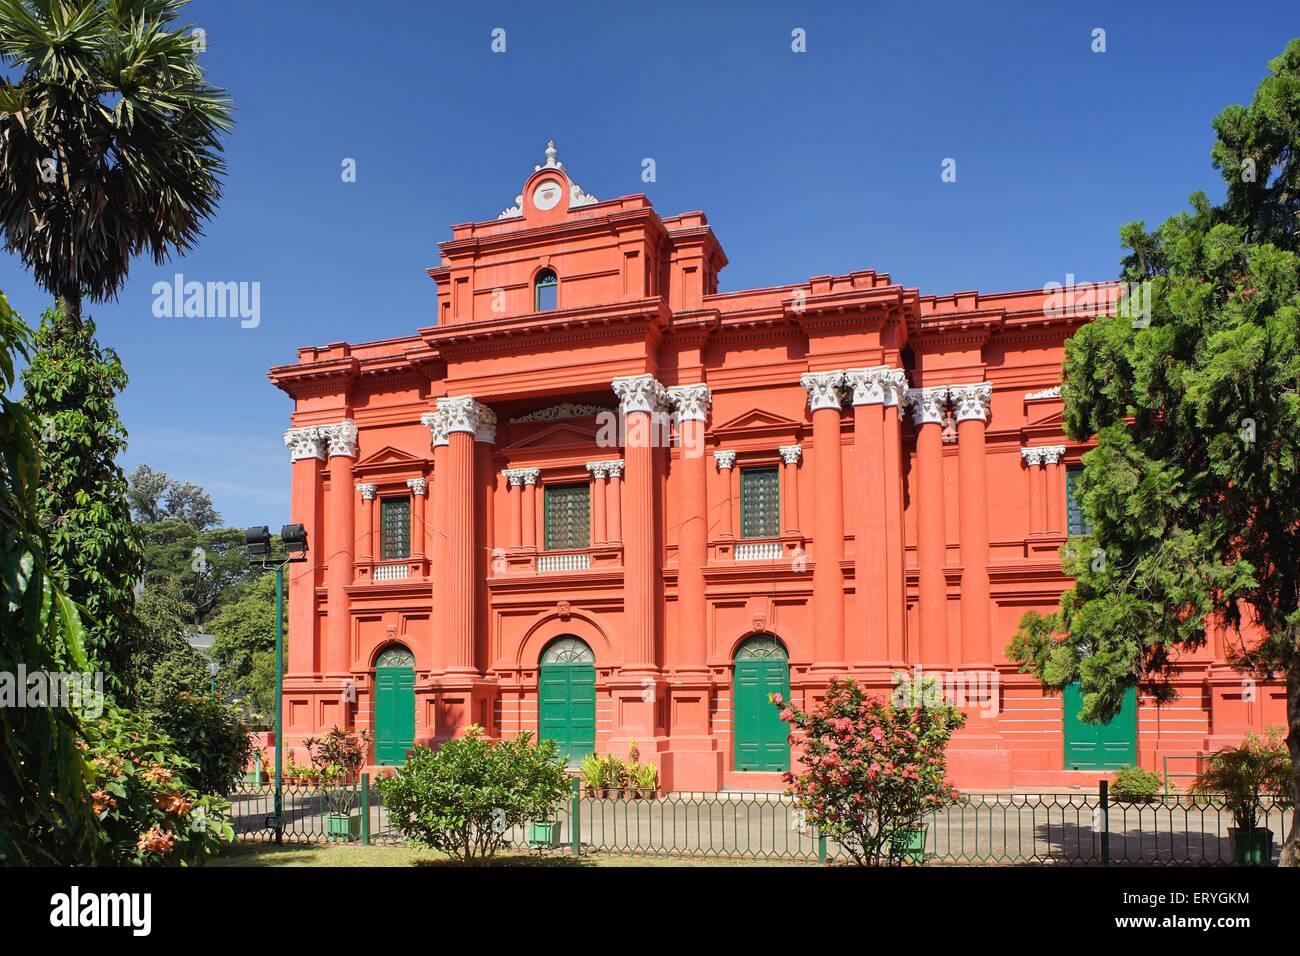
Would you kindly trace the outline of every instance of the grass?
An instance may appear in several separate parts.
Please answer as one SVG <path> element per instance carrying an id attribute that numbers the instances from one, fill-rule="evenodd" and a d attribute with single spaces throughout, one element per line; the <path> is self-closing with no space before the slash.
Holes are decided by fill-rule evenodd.
<path id="1" fill-rule="evenodd" d="M 270 843 L 237 841 L 206 865 L 211 867 L 447 867 L 455 865 L 442 853 L 403 846 L 363 846 L 343 844 L 287 844 L 280 846 Z M 543 854 L 510 851 L 497 854 L 491 865 L 507 867 L 553 867 L 576 868 L 605 867 L 677 867 L 778 866 L 784 864 L 761 861 L 586 855 L 577 860 L 566 852 L 554 852 Z"/>

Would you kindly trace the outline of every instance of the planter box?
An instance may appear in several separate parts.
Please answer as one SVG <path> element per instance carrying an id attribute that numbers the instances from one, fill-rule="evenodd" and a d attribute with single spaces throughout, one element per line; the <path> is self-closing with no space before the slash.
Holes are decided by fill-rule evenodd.
<path id="1" fill-rule="evenodd" d="M 1229 833 L 1233 864 L 1241 866 L 1270 866 L 1272 862 L 1273 837 L 1270 828 L 1256 828 L 1252 832 L 1229 827 Z"/>
<path id="2" fill-rule="evenodd" d="M 928 824 L 919 827 L 895 830 L 888 836 L 890 862 L 908 862 L 923 863 L 925 856 L 925 841 Z"/>
<path id="3" fill-rule="evenodd" d="M 527 841 L 530 847 L 536 849 L 552 849 L 560 846 L 560 825 L 558 821 L 536 821 L 529 823 L 527 833 Z"/>
<path id="4" fill-rule="evenodd" d="M 332 814 L 326 816 L 327 826 L 327 836 L 330 841 L 341 840 L 351 842 L 358 840 L 360 835 L 361 819 L 358 813 L 346 815 Z"/>

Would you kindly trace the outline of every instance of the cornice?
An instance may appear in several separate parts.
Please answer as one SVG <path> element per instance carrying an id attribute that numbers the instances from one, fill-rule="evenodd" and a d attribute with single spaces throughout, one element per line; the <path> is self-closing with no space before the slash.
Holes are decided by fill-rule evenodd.
<path id="1" fill-rule="evenodd" d="M 659 337 L 670 321 L 671 313 L 661 297 L 653 297 L 605 306 L 584 307 L 566 310 L 424 328 L 419 331 L 425 342 L 443 357 L 470 352 L 517 347 L 520 340 L 545 336 L 551 343 L 625 336 L 638 327 Z"/>
<path id="2" fill-rule="evenodd" d="M 274 385 L 296 399 L 316 395 L 334 393 L 347 390 L 357 376 L 360 363 L 355 357 L 348 357 L 304 364 L 294 364 L 274 367 L 268 371 L 268 377 Z"/>

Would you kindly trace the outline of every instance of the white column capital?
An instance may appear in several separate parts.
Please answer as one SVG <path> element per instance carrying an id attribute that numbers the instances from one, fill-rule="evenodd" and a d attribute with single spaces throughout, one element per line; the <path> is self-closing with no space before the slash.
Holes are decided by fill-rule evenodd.
<path id="1" fill-rule="evenodd" d="M 495 442 L 496 414 L 487 406 L 478 402 L 471 396 L 467 396 L 446 397 L 437 399 L 438 412 L 442 415 L 445 421 L 445 429 L 448 434 L 456 432 L 473 434 L 478 441 Z"/>
<path id="2" fill-rule="evenodd" d="M 594 461 L 592 462 L 587 462 L 585 466 L 586 470 L 592 475 L 593 479 L 599 480 L 607 477 L 609 461 Z"/>
<path id="3" fill-rule="evenodd" d="M 427 479 L 423 478 L 408 479 L 406 483 L 414 495 L 419 496 L 425 495 L 427 491 Z"/>
<path id="4" fill-rule="evenodd" d="M 891 369 L 886 365 L 866 368 L 849 369 L 844 372 L 846 386 L 852 390 L 851 400 L 853 405 L 884 404 L 890 387 L 889 380 Z"/>
<path id="5" fill-rule="evenodd" d="M 540 475 L 540 468 L 523 468 L 516 470 L 522 478 L 524 485 L 534 485 L 538 482 Z"/>
<path id="6" fill-rule="evenodd" d="M 666 389 L 648 373 L 642 375 L 618 377 L 612 380 L 611 387 L 619 400 L 622 413 L 643 412 L 654 414 L 663 413 L 668 408 L 668 394 Z"/>
<path id="7" fill-rule="evenodd" d="M 824 409 L 841 409 L 841 389 L 844 384 L 845 374 L 843 370 L 804 373 L 800 378 L 800 384 L 807 391 L 810 410 L 814 412 Z"/>
<path id="8" fill-rule="evenodd" d="M 917 426 L 929 423 L 942 424 L 949 397 L 949 389 L 946 385 L 917 389 L 908 389 L 907 400 L 912 409 L 913 424 Z"/>
<path id="9" fill-rule="evenodd" d="M 325 443 L 318 426 L 311 426 L 298 428 L 290 428 L 285 431 L 283 438 L 284 444 L 290 449 L 292 461 L 314 459 L 325 460 Z"/>
<path id="10" fill-rule="evenodd" d="M 733 468 L 735 461 L 737 452 L 733 450 L 720 450 L 713 453 L 719 470 L 727 470 Z"/>
<path id="11" fill-rule="evenodd" d="M 992 386 L 988 381 L 982 383 L 954 385 L 949 387 L 950 398 L 954 408 L 956 422 L 978 420 L 984 422 L 989 420 L 990 405 Z"/>
<path id="12" fill-rule="evenodd" d="M 448 444 L 447 416 L 440 408 L 439 410 L 422 415 L 420 420 L 422 425 L 428 427 L 430 431 L 431 447 L 443 446 Z"/>
<path id="13" fill-rule="evenodd" d="M 802 447 L 798 444 L 793 445 L 780 446 L 778 450 L 783 462 L 787 465 L 794 465 L 798 463 L 801 457 Z"/>
<path id="14" fill-rule="evenodd" d="M 358 429 L 352 420 L 348 419 L 337 423 L 318 427 L 320 438 L 326 442 L 329 456 L 357 457 L 357 441 Z"/>
<path id="15" fill-rule="evenodd" d="M 355 485 L 355 490 L 360 493 L 363 500 L 369 501 L 374 499 L 377 488 L 376 484 L 372 483 L 359 483 Z"/>
<path id="16" fill-rule="evenodd" d="M 673 406 L 674 416 L 678 422 L 685 421 L 693 421 L 706 422 L 711 406 L 711 391 L 705 383 L 673 386 L 666 389 L 668 400 Z"/>
<path id="17" fill-rule="evenodd" d="M 1042 465 L 1043 461 L 1043 447 L 1022 447 L 1020 450 L 1021 455 L 1027 467 L 1036 467 Z"/>
<path id="18" fill-rule="evenodd" d="M 508 469 L 502 470 L 500 474 L 507 480 L 510 487 L 515 487 L 520 486 L 524 483 L 525 474 L 529 469 L 515 468 L 517 469 Z"/>
<path id="19" fill-rule="evenodd" d="M 1042 454 L 1044 464 L 1053 465 L 1060 463 L 1064 456 L 1065 452 L 1065 445 L 1055 445 L 1053 446 L 1041 446 L 1040 450 Z"/>
<path id="20" fill-rule="evenodd" d="M 604 463 L 608 478 L 622 478 L 625 462 L 621 460 L 611 460 Z"/>

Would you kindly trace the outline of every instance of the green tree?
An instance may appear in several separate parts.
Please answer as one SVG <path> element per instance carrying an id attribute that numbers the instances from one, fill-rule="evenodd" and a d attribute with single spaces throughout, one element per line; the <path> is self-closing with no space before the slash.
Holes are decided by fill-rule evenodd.
<path id="1" fill-rule="evenodd" d="M 136 607 L 131 635 L 130 682 L 130 698 L 135 705 L 147 709 L 166 708 L 167 702 L 182 692 L 199 694 L 209 692 L 210 680 L 207 661 L 186 640 L 192 609 L 175 583 L 167 582 L 145 590 Z"/>
<path id="2" fill-rule="evenodd" d="M 173 517 L 153 524 L 136 524 L 145 550 L 145 590 L 166 582 L 175 583 L 191 607 L 190 624 L 195 627 L 203 626 L 216 610 L 236 596 L 240 585 L 251 579 L 254 573 L 248 564 L 243 531 L 232 528 L 215 528 L 200 532 L 184 521 Z"/>
<path id="3" fill-rule="evenodd" d="M 212 619 L 207 627 L 214 636 L 213 657 L 222 666 L 221 678 L 230 693 L 250 697 L 253 709 L 264 714 L 274 707 L 274 654 L 276 635 L 275 604 L 276 574 L 264 573 L 242 587 L 237 596 Z M 287 600 L 282 605 L 287 619 Z"/>
<path id="4" fill-rule="evenodd" d="M 198 62 L 200 43 L 176 22 L 185 1 L 177 0 L 0 0 L 0 60 L 18 74 L 17 81 L 0 80 L 0 224 L 8 250 L 16 252 L 41 285 L 61 300 L 72 326 L 80 325 L 83 295 L 98 302 L 114 297 L 126 279 L 132 257 L 147 252 L 158 264 L 193 247 L 219 200 L 224 164 L 219 136 L 231 127 L 231 105 L 224 91 L 208 84 Z"/>
<path id="5" fill-rule="evenodd" d="M 87 611 L 87 648 L 93 665 L 105 671 L 105 680 L 114 690 L 121 689 L 130 650 L 126 634 L 134 602 L 133 590 L 142 571 L 142 548 L 130 519 L 125 478 L 115 460 L 125 446 L 126 434 L 116 411 L 115 397 L 127 382 L 118 354 L 95 343 L 93 320 L 75 325 L 58 309 L 47 311 L 35 336 L 35 351 L 22 376 L 25 404 L 41 421 L 42 469 L 37 503 L 46 526 L 50 563 L 75 601 Z"/>
<path id="6" fill-rule="evenodd" d="M 1166 700 L 1181 652 L 1204 645 L 1207 622 L 1225 625 L 1236 636 L 1232 662 L 1263 678 L 1285 677 L 1291 764 L 1300 771 L 1300 366 L 1300 265 L 1295 184 L 1300 171 L 1300 39 L 1278 57 L 1249 107 L 1230 107 L 1216 121 L 1215 161 L 1228 183 L 1228 202 L 1216 208 L 1200 193 L 1191 196 L 1192 211 L 1178 214 L 1150 233 L 1141 222 L 1123 226 L 1123 280 L 1149 292 L 1150 316 L 1130 314 L 1098 319 L 1082 327 L 1066 345 L 1064 431 L 1075 440 L 1097 439 L 1097 447 L 1085 455 L 1080 492 L 1092 537 L 1072 539 L 1063 550 L 1063 568 L 1076 579 L 1051 616 L 1026 615 L 1007 653 L 1050 686 L 1081 682 L 1084 720 L 1105 721 L 1117 713 L 1126 689 L 1139 684 Z M 1282 861 L 1296 865 L 1297 822 L 1293 818 Z"/>
<path id="7" fill-rule="evenodd" d="M 30 671 L 87 671 L 79 614 L 50 570 L 37 504 L 41 492 L 40 457 L 36 446 L 38 423 L 28 409 L 6 397 L 15 383 L 15 358 L 26 358 L 30 337 L 28 330 L 0 293 L 0 524 L 4 529 L 0 543 L 0 671 L 14 674 L 22 664 Z M 89 769 L 77 745 L 81 727 L 78 714 L 70 708 L 1 706 L 0 711 L 0 864 L 96 863 L 99 858 L 103 830 L 92 810 L 86 784 Z"/>
<path id="8" fill-rule="evenodd" d="M 209 495 L 200 487 L 188 482 L 182 483 L 169 479 L 165 473 L 153 471 L 148 465 L 140 464 L 129 477 L 128 496 L 136 521 L 147 524 L 161 522 L 171 519 L 183 522 L 200 533 L 221 523 L 221 516 L 216 510 Z"/>

